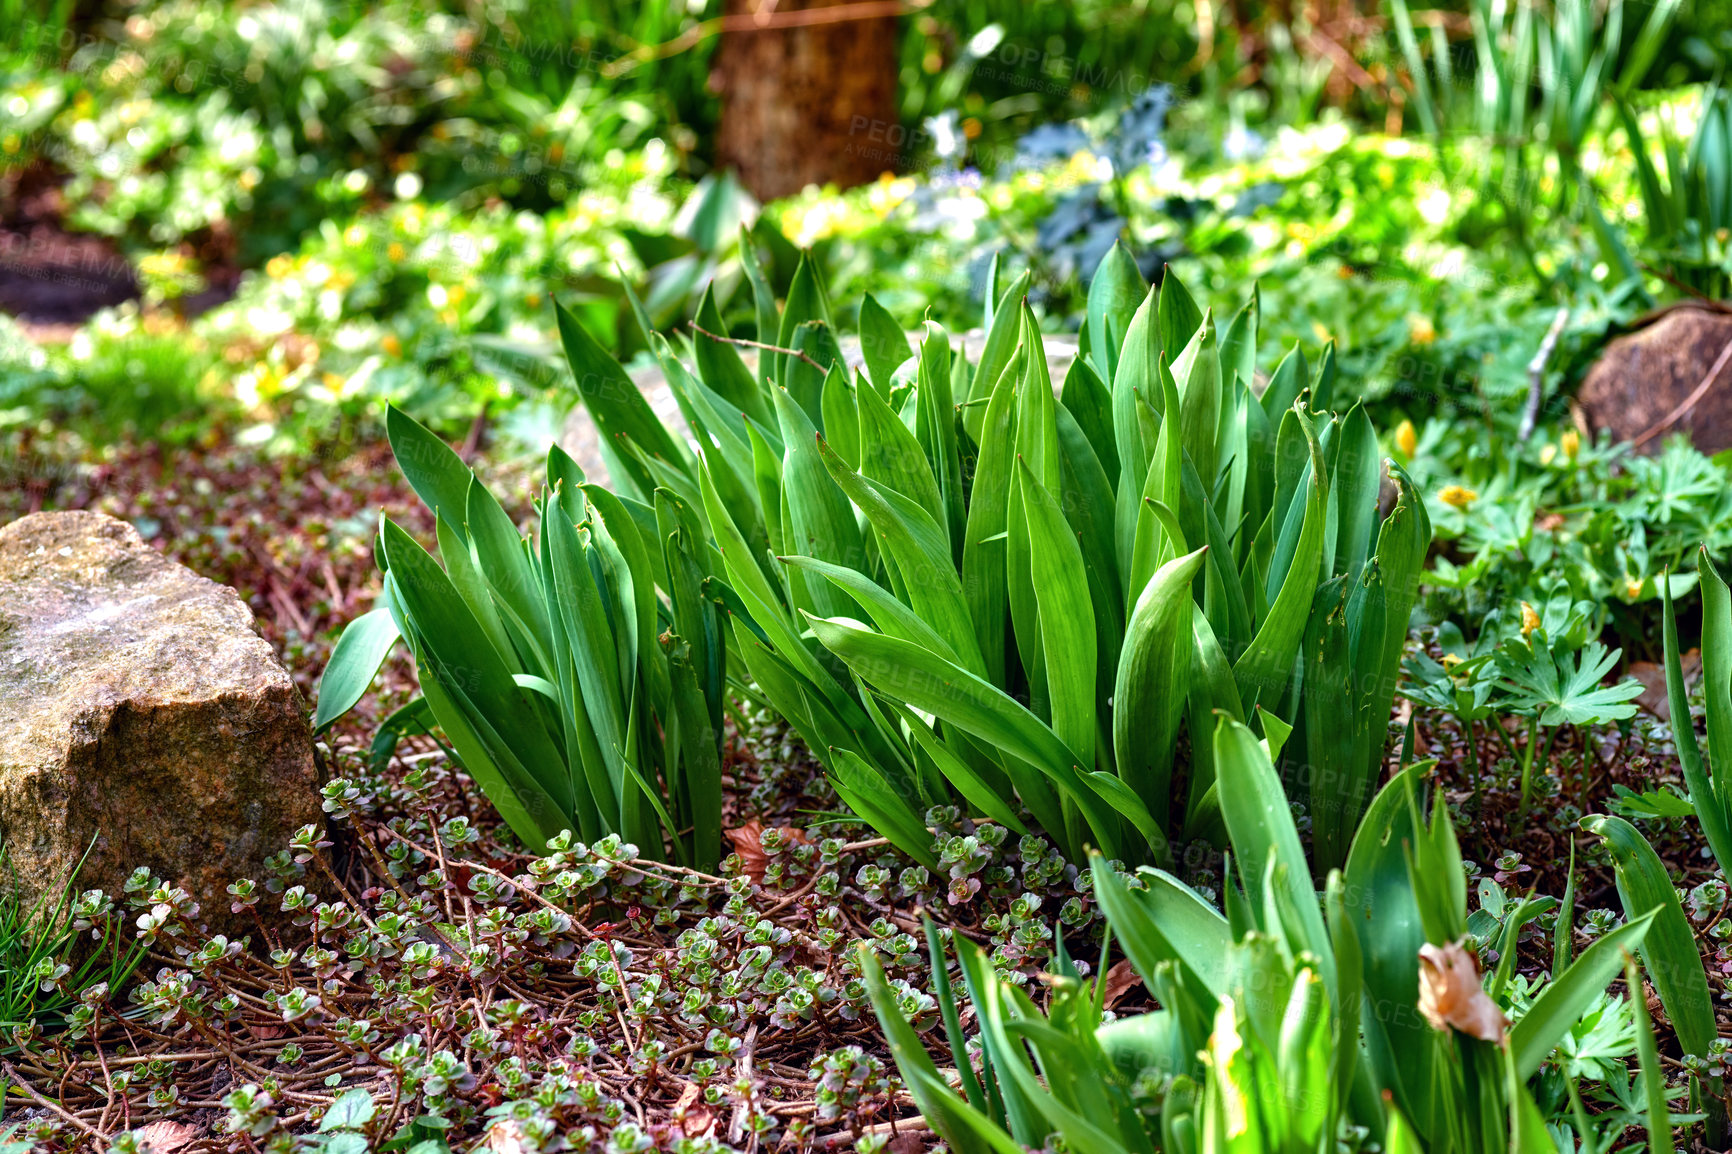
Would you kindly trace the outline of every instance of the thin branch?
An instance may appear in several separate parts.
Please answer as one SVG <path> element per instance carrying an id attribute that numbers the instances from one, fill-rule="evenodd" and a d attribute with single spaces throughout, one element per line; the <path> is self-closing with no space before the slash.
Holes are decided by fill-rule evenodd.
<path id="1" fill-rule="evenodd" d="M 1632 441 L 1632 447 L 1638 448 L 1649 440 L 1668 429 L 1688 412 L 1707 392 L 1720 376 L 1732 355 L 1732 341 L 1728 341 L 1705 376 L 1692 393 L 1663 419 L 1650 427 Z"/>
<path id="2" fill-rule="evenodd" d="M 1529 391 L 1520 426 L 1519 438 L 1524 441 L 1531 436 L 1536 424 L 1544 393 L 1544 377 L 1546 368 L 1570 316 L 1569 306 L 1560 306 L 1539 348 L 1527 367 L 1529 379 Z"/>
<path id="3" fill-rule="evenodd" d="M 829 369 L 801 350 L 777 346 L 743 338 L 736 338 L 716 334 L 702 328 L 695 321 L 690 323 L 690 329 L 717 342 L 753 348 L 780 354 L 798 357 L 822 373 L 827 373 Z"/>
<path id="4" fill-rule="evenodd" d="M 627 74 L 641 65 L 670 57 L 691 49 L 704 40 L 722 33 L 769 31 L 897 17 L 930 7 L 934 0 L 860 0 L 828 8 L 773 12 L 734 13 L 700 22 L 670 40 L 657 44 L 641 45 L 601 69 L 603 76 L 611 79 Z"/>
<path id="5" fill-rule="evenodd" d="M 100 1139 L 105 1137 L 101 1132 L 60 1105 L 38 1093 L 8 1061 L 0 1058 L 0 1070 L 3 1070 L 13 1085 L 8 1089 L 16 1089 L 21 1091 L 40 1107 L 46 1109 L 90 1135 Z"/>

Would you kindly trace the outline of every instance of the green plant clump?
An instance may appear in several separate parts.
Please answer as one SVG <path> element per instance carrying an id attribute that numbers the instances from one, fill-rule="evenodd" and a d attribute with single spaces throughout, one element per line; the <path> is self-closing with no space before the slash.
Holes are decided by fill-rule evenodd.
<path id="1" fill-rule="evenodd" d="M 726 646 L 721 615 L 700 593 L 705 537 L 692 509 L 669 491 L 632 506 L 586 478 L 574 461 L 555 446 L 547 457 L 547 488 L 537 502 L 539 541 L 525 541 L 509 515 L 449 446 L 394 408 L 387 425 L 394 454 L 416 492 L 437 517 L 439 560 L 394 522 L 384 521 L 376 543 L 377 563 L 385 575 L 383 604 L 346 627 L 323 677 L 315 726 L 322 730 L 354 706 L 399 638 L 405 640 L 416 661 L 424 697 L 405 707 L 435 720 L 468 771 L 523 844 L 537 851 L 566 830 L 590 842 L 615 833 L 657 858 L 667 851 L 681 864 L 712 870 L 720 858 L 722 716 Z"/>
<path id="2" fill-rule="evenodd" d="M 1664 1079 L 1644 1007 L 1632 1023 L 1647 1099 L 1638 1116 L 1591 1117 L 1568 1073 L 1566 1107 L 1550 1120 L 1529 1084 L 1585 1015 L 1600 1012 L 1606 984 L 1618 976 L 1640 983 L 1629 953 L 1653 938 L 1656 915 L 1635 917 L 1562 964 L 1538 994 L 1511 987 L 1514 942 L 1525 916 L 1512 914 L 1497 969 L 1483 987 L 1474 956 L 1461 948 L 1468 926 L 1463 865 L 1447 811 L 1435 798 L 1428 819 L 1417 795 L 1426 764 L 1410 766 L 1379 792 L 1355 838 L 1344 869 L 1330 871 L 1321 900 L 1305 869 L 1301 843 L 1267 744 L 1231 718 L 1223 718 L 1214 739 L 1224 818 L 1234 853 L 1223 913 L 1169 873 L 1145 866 L 1129 884 L 1097 856 L 1092 875 L 1111 930 L 1161 1009 L 1108 1022 L 1103 1014 L 1106 967 L 1089 983 L 1061 959 L 1046 1010 L 998 975 L 973 943 L 953 937 L 963 982 L 980 1027 L 982 1072 L 977 1075 L 962 1040 L 939 936 L 929 931 L 935 979 L 963 1095 L 950 1088 L 901 1012 L 870 949 L 861 950 L 867 987 L 903 1075 L 929 1123 L 960 1153 L 1048 1147 L 1054 1135 L 1070 1150 L 1209 1154 L 1380 1149 L 1387 1152 L 1553 1151 L 1556 1132 L 1591 1150 L 1607 1149 L 1630 1122 L 1647 1125 L 1652 1151 L 1672 1149 Z"/>
<path id="3" fill-rule="evenodd" d="M 954 355 L 949 335 L 931 323 L 919 348 L 869 295 L 858 312 L 862 368 L 852 373 L 841 355 L 827 296 L 810 262 L 801 265 L 781 309 L 748 261 L 763 359 L 748 368 L 707 300 L 681 350 L 656 334 L 651 341 L 695 439 L 695 450 L 665 430 L 617 364 L 568 316 L 560 321 L 573 374 L 604 436 L 624 498 L 641 501 L 666 488 L 705 514 L 720 560 L 708 587 L 730 613 L 741 684 L 791 720 L 853 809 L 923 865 L 931 856 L 925 809 L 955 803 L 1022 831 L 1026 812 L 1079 862 L 1088 844 L 1123 860 L 1168 862 L 1173 838 L 1220 837 L 1220 808 L 1206 734 L 1217 710 L 1276 735 L 1299 731 L 1287 772 L 1312 815 L 1322 869 L 1339 863 L 1378 773 L 1403 639 L 1431 529 L 1421 501 L 1399 468 L 1389 470 L 1395 501 L 1381 516 L 1378 440 L 1363 408 L 1330 412 L 1337 379 L 1329 347 L 1315 372 L 1295 348 L 1256 394 L 1257 296 L 1220 327 L 1171 273 L 1154 290 L 1120 247 L 1095 278 L 1078 356 L 1056 395 L 1024 278 L 992 278 L 980 363 Z"/>

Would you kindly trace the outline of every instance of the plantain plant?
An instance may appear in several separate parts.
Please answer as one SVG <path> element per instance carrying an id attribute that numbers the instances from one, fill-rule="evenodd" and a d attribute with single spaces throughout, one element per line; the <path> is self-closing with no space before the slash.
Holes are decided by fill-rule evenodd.
<path id="1" fill-rule="evenodd" d="M 589 841 L 616 834 L 651 854 L 709 870 L 719 861 L 721 808 L 720 753 L 726 660 L 725 622 L 699 589 L 709 563 L 703 526 L 692 506 L 674 492 L 654 489 L 643 502 L 595 486 L 557 445 L 548 452 L 545 488 L 536 503 L 540 533 L 526 541 L 502 506 L 444 442 L 393 407 L 386 422 L 391 446 L 410 484 L 437 518 L 438 559 L 393 521 L 383 521 L 374 552 L 384 576 L 381 605 L 345 628 L 321 680 L 315 727 L 322 730 L 352 708 L 399 639 L 414 656 L 424 697 L 411 709 L 430 713 L 465 768 L 519 839 L 535 852 L 566 830 Z"/>
<path id="2" fill-rule="evenodd" d="M 977 1074 L 965 1044 L 942 943 L 929 926 L 934 980 L 961 1093 L 952 1089 L 897 1006 L 869 943 L 860 948 L 864 981 L 902 1075 L 928 1122 L 958 1154 L 1061 1147 L 1084 1152 L 1159 1151 L 1175 1154 L 1358 1150 L 1473 1154 L 1556 1149 L 1527 1083 L 1653 930 L 1654 914 L 1633 919 L 1594 942 L 1547 983 L 1512 1025 L 1498 1002 L 1508 982 L 1514 931 L 1498 971 L 1482 980 L 1462 943 L 1467 933 L 1464 872 L 1446 807 L 1435 799 L 1426 819 L 1419 788 L 1425 765 L 1406 768 L 1375 797 L 1342 870 L 1330 870 L 1321 901 L 1305 868 L 1299 836 L 1267 745 L 1236 720 L 1223 716 L 1212 741 L 1232 854 L 1223 913 L 1166 871 L 1145 866 L 1128 879 L 1096 854 L 1092 877 L 1111 932 L 1160 1009 L 1107 1022 L 1103 1013 L 1107 957 L 1093 982 L 1083 980 L 1061 950 L 1045 1012 L 1019 987 L 1000 978 L 978 946 L 953 938 L 960 976 L 979 1028 L 981 1070 Z M 1671 1149 L 1664 1081 L 1649 1029 L 1642 1052 L 1652 1149 Z M 1607 1149 L 1614 1138 L 1580 1110 L 1570 1120 L 1585 1149 Z M 1448 986 L 1421 962 L 1449 958 Z"/>
<path id="3" fill-rule="evenodd" d="M 1256 392 L 1257 296 L 1220 327 L 1170 272 L 1155 290 L 1117 247 L 1094 278 L 1078 356 L 1056 391 L 1023 276 L 1008 280 L 994 266 L 978 363 L 955 353 L 949 335 L 929 322 L 918 347 L 870 296 L 858 311 L 863 368 L 848 371 L 816 269 L 802 262 L 781 311 L 751 266 L 762 360 L 749 369 L 707 297 L 681 346 L 650 336 L 693 438 L 691 449 L 663 428 L 617 364 L 565 313 L 560 320 L 574 374 L 629 486 L 668 486 L 703 511 L 721 562 L 708 588 L 730 616 L 741 674 L 801 733 L 852 808 L 917 860 L 932 859 L 924 812 L 934 804 L 960 804 L 1020 831 L 1026 813 L 1080 860 L 1087 844 L 1129 861 L 1166 861 L 1172 837 L 1221 836 L 1207 730 L 1214 709 L 1254 724 L 1278 745 L 1294 730 L 1283 772 L 1310 811 L 1321 870 L 1340 863 L 1378 775 L 1401 650 L 1431 529 L 1421 501 L 1400 468 L 1381 469 L 1376 435 L 1362 407 L 1331 413 L 1336 371 L 1331 347 L 1315 372 L 1295 348 Z"/>

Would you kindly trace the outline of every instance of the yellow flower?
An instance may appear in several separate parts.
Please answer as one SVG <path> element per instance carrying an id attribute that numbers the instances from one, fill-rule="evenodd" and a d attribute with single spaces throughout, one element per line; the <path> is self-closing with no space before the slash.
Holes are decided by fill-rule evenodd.
<path id="1" fill-rule="evenodd" d="M 1522 621 L 1521 630 L 1523 638 L 1527 639 L 1535 629 L 1541 625 L 1541 619 L 1539 615 L 1529 603 L 1523 601 L 1521 605 Z"/>
<path id="2" fill-rule="evenodd" d="M 403 350 L 400 340 L 395 334 L 387 333 L 381 340 L 381 346 L 390 356 L 399 356 Z"/>
<path id="3" fill-rule="evenodd" d="M 1439 494 L 1439 499 L 1448 505 L 1460 510 L 1466 510 L 1479 496 L 1476 490 L 1457 485 L 1451 485 L 1445 487 Z"/>
<path id="4" fill-rule="evenodd" d="M 267 275 L 272 279 L 282 280 L 293 271 L 293 260 L 283 253 L 268 260 L 266 267 Z"/>
<path id="5" fill-rule="evenodd" d="M 1431 344 L 1435 341 L 1437 334 L 1431 319 L 1423 315 L 1415 313 L 1407 317 L 1410 341 L 1414 344 L 1423 346 Z"/>
<path id="6" fill-rule="evenodd" d="M 387 255 L 390 261 L 394 263 L 401 262 L 405 259 L 407 254 L 405 248 L 400 242 L 393 242 L 388 246 Z"/>
<path id="7" fill-rule="evenodd" d="M 327 372 L 323 373 L 321 379 L 326 388 L 334 392 L 338 391 L 342 388 L 344 381 L 340 375 L 334 372 Z"/>
<path id="8" fill-rule="evenodd" d="M 1412 457 L 1417 447 L 1417 437 L 1415 428 L 1410 420 L 1403 420 L 1396 429 L 1395 436 L 1396 445 L 1402 454 L 1407 457 Z"/>
<path id="9" fill-rule="evenodd" d="M 148 254 L 139 260 L 139 270 L 148 276 L 169 277 L 177 275 L 187 270 L 188 261 L 184 254 L 170 251 Z"/>
<path id="10" fill-rule="evenodd" d="M 1566 458 L 1572 462 L 1576 459 L 1580 445 L 1580 436 L 1574 429 L 1563 432 L 1560 438 L 1560 446 Z"/>
<path id="11" fill-rule="evenodd" d="M 1625 585 L 1625 590 L 1627 598 L 1633 600 L 1641 595 L 1645 585 L 1645 579 L 1633 578 L 1627 578 Z"/>

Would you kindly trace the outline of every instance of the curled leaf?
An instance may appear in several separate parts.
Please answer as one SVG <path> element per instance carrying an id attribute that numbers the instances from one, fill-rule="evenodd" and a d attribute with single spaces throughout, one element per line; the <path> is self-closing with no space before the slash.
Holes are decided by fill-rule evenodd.
<path id="1" fill-rule="evenodd" d="M 1482 987 L 1476 956 L 1458 941 L 1440 946 L 1427 943 L 1419 949 L 1420 973 L 1418 1007 L 1428 1022 L 1439 1031 L 1453 1028 L 1472 1037 L 1501 1044 L 1507 1035 L 1509 1021 Z"/>

